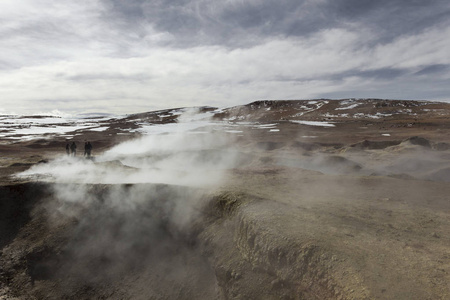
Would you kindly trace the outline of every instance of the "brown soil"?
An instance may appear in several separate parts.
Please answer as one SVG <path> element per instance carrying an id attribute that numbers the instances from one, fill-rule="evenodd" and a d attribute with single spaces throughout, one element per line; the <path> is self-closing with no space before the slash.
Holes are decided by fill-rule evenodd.
<path id="1" fill-rule="evenodd" d="M 356 108 L 335 111 L 344 105 L 338 101 L 329 101 L 319 108 L 298 116 L 298 120 L 335 122 L 335 127 L 310 126 L 289 122 L 300 107 L 315 106 L 307 101 L 262 101 L 225 110 L 215 118 L 238 118 L 242 121 L 278 122 L 278 133 L 242 125 L 234 143 L 240 153 L 238 165 L 228 171 L 227 181 L 214 191 L 166 185 L 68 185 L 63 187 L 49 183 L 29 182 L 9 176 L 37 164 L 44 164 L 65 152 L 65 139 L 18 142 L 0 141 L 0 299 L 450 299 L 450 204 L 448 196 L 450 192 L 450 108 L 448 104 L 435 103 L 424 105 L 414 101 L 365 100 Z M 154 122 L 174 122 L 170 118 L 164 121 L 151 113 L 132 116 L 127 120 L 116 120 L 107 132 L 85 132 L 83 138 L 91 141 L 96 155 L 136 135 L 117 135 L 121 127 L 132 128 L 133 120 L 145 117 Z M 140 194 L 148 196 L 147 200 L 119 211 L 109 196 L 119 192 L 125 200 Z M 177 199 L 194 202 L 195 218 L 181 225 L 176 205 Z M 75 192 L 81 190 L 90 197 L 86 201 L 69 203 L 61 201 L 58 192 L 61 188 Z M 356 115 L 393 114 L 378 119 Z M 345 118 L 336 112 L 349 114 Z"/>

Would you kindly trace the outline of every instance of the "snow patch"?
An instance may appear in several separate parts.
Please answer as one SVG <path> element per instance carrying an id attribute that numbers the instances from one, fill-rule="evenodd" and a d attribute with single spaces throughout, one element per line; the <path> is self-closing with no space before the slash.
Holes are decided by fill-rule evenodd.
<path id="1" fill-rule="evenodd" d="M 110 126 L 106 126 L 104 127 L 90 128 L 89 131 L 99 131 L 97 132 L 105 131 L 110 128 L 108 127 Z"/>
<path id="2" fill-rule="evenodd" d="M 355 108 L 361 105 L 360 103 L 354 103 L 354 104 L 344 107 L 339 107 L 334 110 L 346 110 Z M 342 106 L 342 103 L 341 104 Z"/>
<path id="3" fill-rule="evenodd" d="M 335 127 L 335 125 L 331 123 L 326 122 L 314 121 L 310 121 L 294 120 L 290 120 L 290 122 L 305 125 L 315 126 L 328 127 Z"/>
<path id="4" fill-rule="evenodd" d="M 225 132 L 230 133 L 243 133 L 243 131 L 237 130 L 225 130 Z"/>

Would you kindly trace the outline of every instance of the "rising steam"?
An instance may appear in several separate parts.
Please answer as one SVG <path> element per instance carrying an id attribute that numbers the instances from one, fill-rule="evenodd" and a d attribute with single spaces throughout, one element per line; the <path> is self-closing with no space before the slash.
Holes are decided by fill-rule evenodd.
<path id="1" fill-rule="evenodd" d="M 37 165 L 22 173 L 18 176 L 30 176 L 52 181 L 66 183 L 114 184 L 139 183 L 160 183 L 202 187 L 218 184 L 223 178 L 225 171 L 235 165 L 235 152 L 229 148 L 230 142 L 229 138 L 219 131 L 211 129 L 197 133 L 176 131 L 168 134 L 153 134 L 120 144 L 92 160 L 69 157 L 61 157 L 46 164 Z"/>
<path id="2" fill-rule="evenodd" d="M 222 182 L 227 170 L 235 165 L 236 152 L 229 147 L 231 141 L 219 131 L 211 129 L 195 133 L 177 130 L 167 134 L 151 134 L 120 144 L 92 160 L 79 157 L 62 156 L 45 164 L 37 165 L 19 175 L 52 182 L 54 201 L 44 204 L 49 223 L 55 227 L 76 224 L 60 255 L 43 262 L 34 269 L 51 268 L 49 272 L 59 278 L 62 295 L 86 285 L 100 287 L 113 284 L 119 280 L 129 280 L 136 291 L 132 298 L 154 298 L 159 288 L 172 298 L 214 298 L 216 284 L 213 271 L 195 245 L 195 226 L 201 219 L 201 212 L 206 200 L 205 192 Z"/>

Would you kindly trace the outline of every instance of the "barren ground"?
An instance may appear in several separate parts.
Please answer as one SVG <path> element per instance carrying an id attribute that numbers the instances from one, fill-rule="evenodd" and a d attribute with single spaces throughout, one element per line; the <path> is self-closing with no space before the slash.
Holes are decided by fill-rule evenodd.
<path id="1" fill-rule="evenodd" d="M 450 104 L 419 105 L 412 101 L 361 100 L 358 107 L 336 101 L 327 102 L 322 106 L 308 102 L 259 102 L 226 110 L 215 116 L 217 120 L 227 119 L 240 134 L 229 133 L 233 138 L 233 149 L 238 152 L 238 163 L 227 170 L 226 179 L 218 186 L 206 189 L 164 184 L 56 184 L 11 176 L 38 164 L 45 164 L 63 154 L 66 141 L 62 138 L 13 142 L 0 140 L 0 299 L 450 299 L 450 126 Z M 84 137 L 93 143 L 95 156 L 123 141 L 135 138 L 137 134 L 117 135 L 119 128 L 128 126 L 133 118 L 154 117 L 146 114 L 129 117 L 126 123 L 115 122 L 106 132 L 84 132 Z M 137 194 L 158 195 L 158 200 L 142 201 L 121 211 L 109 198 L 118 189 L 124 203 Z M 179 226 L 180 216 L 175 213 L 179 199 L 194 199 L 195 218 Z M 91 200 L 83 203 L 62 201 L 58 192 L 62 188 L 75 191 L 83 189 Z M 305 110 L 296 120 L 333 123 L 334 127 L 313 126 L 290 122 L 297 105 Z M 279 125 L 272 131 L 252 128 L 236 121 Z"/>

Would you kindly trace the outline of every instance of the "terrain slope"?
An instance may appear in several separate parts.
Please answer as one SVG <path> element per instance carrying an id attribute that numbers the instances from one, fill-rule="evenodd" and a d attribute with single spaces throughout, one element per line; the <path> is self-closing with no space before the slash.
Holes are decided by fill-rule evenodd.
<path id="1" fill-rule="evenodd" d="M 70 121 L 39 122 L 28 116 L 25 125 L 5 115 L 0 143 L 0 299 L 450 299 L 450 283 L 450 103 L 369 99 L 322 100 L 262 101 L 225 109 L 207 107 L 174 109 L 110 118 L 78 121 L 76 128 Z M 77 157 L 66 156 L 65 145 L 74 141 L 78 144 Z M 89 140 L 94 147 L 92 157 L 83 156 L 83 143 Z"/>

